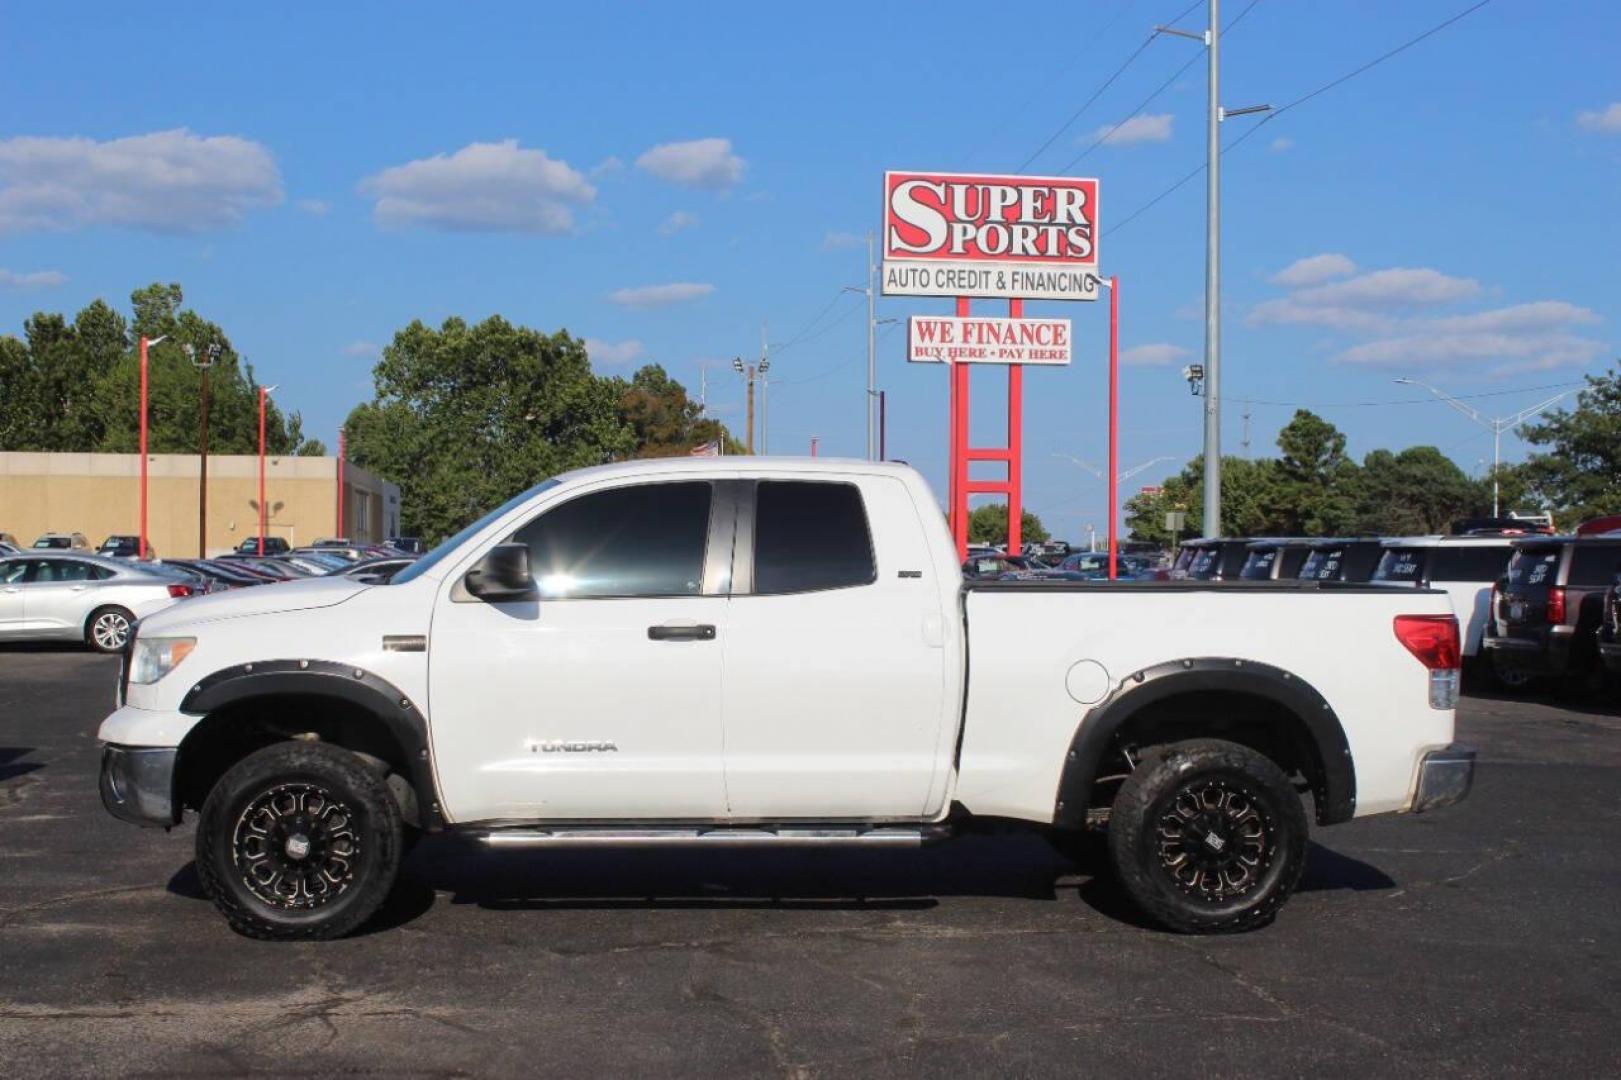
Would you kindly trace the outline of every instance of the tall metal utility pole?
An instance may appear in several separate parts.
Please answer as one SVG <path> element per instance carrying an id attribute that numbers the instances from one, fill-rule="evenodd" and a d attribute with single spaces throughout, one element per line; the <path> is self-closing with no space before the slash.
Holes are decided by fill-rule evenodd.
<path id="1" fill-rule="evenodd" d="M 733 369 L 745 379 L 747 399 L 746 418 L 747 429 L 746 440 L 747 452 L 752 456 L 755 452 L 755 383 L 757 378 L 763 376 L 769 370 L 769 360 L 764 358 L 757 364 L 746 364 L 739 356 L 733 359 Z"/>
<path id="2" fill-rule="evenodd" d="M 1203 535 L 1207 537 L 1221 536 L 1220 383 L 1220 133 L 1219 74 L 1219 0 L 1208 0 L 1208 25 L 1206 36 L 1208 71 L 1207 159 L 1207 231 L 1205 284 L 1204 401 L 1204 452 Z"/>
<path id="3" fill-rule="evenodd" d="M 867 271 L 865 292 L 867 301 L 867 383 L 866 390 L 867 460 L 875 460 L 877 455 L 877 398 L 875 355 L 875 338 L 874 235 L 870 228 L 867 233 Z"/>

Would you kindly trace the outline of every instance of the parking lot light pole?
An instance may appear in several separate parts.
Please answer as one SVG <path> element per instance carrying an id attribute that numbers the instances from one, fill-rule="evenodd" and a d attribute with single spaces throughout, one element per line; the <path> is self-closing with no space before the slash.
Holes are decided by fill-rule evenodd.
<path id="1" fill-rule="evenodd" d="M 266 458 L 266 417 L 268 397 L 278 386 L 259 386 L 258 402 L 259 448 L 258 488 L 259 504 L 258 554 L 261 558 L 264 554 L 267 520 L 265 468 Z"/>
<path id="2" fill-rule="evenodd" d="M 162 335 L 152 340 L 143 335 L 139 340 L 139 428 L 138 447 L 140 459 L 139 470 L 139 543 L 137 559 L 147 559 L 148 485 L 148 356 L 149 348 L 166 340 L 168 335 Z"/>
<path id="3" fill-rule="evenodd" d="M 1425 382 L 1411 378 L 1401 378 L 1394 381 L 1398 384 L 1416 386 L 1424 389 L 1440 400 L 1446 403 L 1476 423 L 1493 433 L 1493 463 L 1492 470 L 1493 492 L 1492 517 L 1498 517 L 1500 510 L 1499 473 L 1501 435 L 1527 419 L 1542 412 L 1579 388 L 1568 389 L 1535 405 L 1510 416 L 1500 417 L 1489 417 L 1452 396 Z"/>

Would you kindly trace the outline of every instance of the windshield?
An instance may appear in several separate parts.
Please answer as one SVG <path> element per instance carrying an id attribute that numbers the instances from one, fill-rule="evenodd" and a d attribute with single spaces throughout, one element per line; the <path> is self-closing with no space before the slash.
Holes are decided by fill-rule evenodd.
<path id="1" fill-rule="evenodd" d="M 1186 573 L 1189 578 L 1201 580 L 1208 580 L 1215 577 L 1219 569 L 1220 547 L 1213 546 L 1196 549 L 1187 567 Z"/>
<path id="2" fill-rule="evenodd" d="M 1346 550 L 1340 547 L 1313 549 L 1302 566 L 1298 576 L 1302 580 L 1339 580 Z"/>
<path id="3" fill-rule="evenodd" d="M 536 495 L 560 484 L 556 477 L 548 479 L 520 493 L 443 541 L 413 563 L 393 576 L 386 584 L 394 585 L 406 583 L 419 577 L 492 522 Z"/>
<path id="4" fill-rule="evenodd" d="M 1411 547 L 1409 548 L 1390 548 L 1384 552 L 1372 576 L 1372 581 L 1387 581 L 1417 584 L 1423 580 L 1427 555 L 1430 549 L 1426 548 Z"/>

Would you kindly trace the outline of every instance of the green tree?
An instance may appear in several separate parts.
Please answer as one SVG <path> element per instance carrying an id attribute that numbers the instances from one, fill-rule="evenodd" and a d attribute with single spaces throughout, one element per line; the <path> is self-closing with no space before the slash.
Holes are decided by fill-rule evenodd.
<path id="1" fill-rule="evenodd" d="M 1275 531 L 1290 535 L 1319 536 L 1347 532 L 1356 522 L 1358 467 L 1345 453 L 1346 438 L 1333 424 L 1302 408 L 1280 432 L 1277 443 L 1282 453 L 1276 464 Z"/>
<path id="2" fill-rule="evenodd" d="M 1178 475 L 1167 478 L 1156 493 L 1139 493 L 1125 501 L 1126 522 L 1132 538 L 1169 546 L 1179 539 L 1199 534 L 1203 515 L 1203 456 L 1193 459 Z M 1271 459 L 1222 458 L 1222 530 L 1225 536 L 1265 535 L 1279 531 L 1277 463 Z M 1165 528 L 1166 512 L 1179 511 L 1186 513 L 1186 525 L 1179 537 L 1173 537 Z"/>
<path id="3" fill-rule="evenodd" d="M 1455 463 L 1433 446 L 1416 446 L 1394 453 L 1383 449 L 1372 451 L 1364 459 L 1357 493 L 1356 531 L 1392 535 L 1405 535 L 1444 532 L 1454 519 L 1481 514 L 1489 510 L 1489 493 L 1483 497 L 1482 486 L 1469 478 Z"/>
<path id="4" fill-rule="evenodd" d="M 658 364 L 648 364 L 639 369 L 628 383 L 616 377 L 613 381 L 618 397 L 620 417 L 632 428 L 635 435 L 637 457 L 646 458 L 686 455 L 697 446 L 723 439 L 727 454 L 745 453 L 743 446 L 732 438 L 720 422 L 702 416 L 702 406 L 690 399 L 684 386 L 672 378 Z"/>
<path id="5" fill-rule="evenodd" d="M 1573 525 L 1600 515 L 1621 513 L 1621 362 L 1612 371 L 1596 376 L 1586 376 L 1587 387 L 1582 390 L 1573 409 L 1556 409 L 1539 422 L 1525 424 L 1517 432 L 1531 444 L 1550 448 L 1549 452 L 1533 454 L 1515 470 L 1529 498 L 1553 512 L 1562 525 Z"/>
<path id="6" fill-rule="evenodd" d="M 616 381 L 593 376 L 583 343 L 565 332 L 546 334 L 493 316 L 475 325 L 453 316 L 434 329 L 417 320 L 397 333 L 374 368 L 375 399 L 352 410 L 346 422 L 349 455 L 355 462 L 401 485 L 402 523 L 407 532 L 435 539 L 449 534 L 515 494 L 557 472 L 630 456 L 636 449 L 636 431 L 621 418 Z"/>
<path id="7" fill-rule="evenodd" d="M 220 327 L 181 307 L 183 294 L 179 284 L 155 284 L 132 293 L 133 324 L 100 299 L 90 303 L 70 322 L 60 314 L 38 313 L 25 322 L 23 339 L 5 338 L 0 355 L 0 449 L 87 452 L 134 452 L 138 446 L 139 410 L 138 336 L 169 338 L 149 350 L 149 448 L 156 453 L 194 453 L 199 447 L 200 374 L 182 348 L 190 344 L 200 356 L 213 343 L 223 350 L 211 372 L 210 451 L 214 453 L 254 453 L 258 446 L 257 384 Z M 267 410 L 267 445 L 277 455 L 296 451 L 303 439 L 298 414 L 285 414 L 272 400 Z"/>
<path id="8" fill-rule="evenodd" d="M 1006 543 L 1008 539 L 1008 506 L 1004 503 L 991 503 L 974 508 L 969 515 L 968 536 L 970 543 L 994 545 Z M 1027 510 L 1021 510 L 1021 541 L 1038 543 L 1048 540 L 1050 536 L 1037 515 Z"/>

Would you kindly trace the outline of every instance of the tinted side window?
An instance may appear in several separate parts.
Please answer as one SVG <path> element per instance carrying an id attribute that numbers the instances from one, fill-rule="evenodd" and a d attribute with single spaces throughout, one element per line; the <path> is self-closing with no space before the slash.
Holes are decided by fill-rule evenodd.
<path id="1" fill-rule="evenodd" d="M 1574 586 L 1586 586 L 1607 585 L 1612 582 L 1617 571 L 1621 566 L 1621 545 L 1600 544 L 1594 545 L 1577 543 L 1575 547 L 1567 584 Z"/>
<path id="2" fill-rule="evenodd" d="M 761 481 L 756 487 L 754 590 L 760 594 L 776 594 L 839 588 L 870 584 L 876 580 L 876 569 L 868 523 L 858 487 L 846 483 Z"/>
<path id="3" fill-rule="evenodd" d="M 95 567 L 90 564 L 70 559 L 45 559 L 39 561 L 32 581 L 38 583 L 96 580 Z"/>
<path id="4" fill-rule="evenodd" d="M 1491 582 L 1502 576 L 1513 549 L 1505 546 L 1474 546 L 1437 549 L 1432 577 L 1434 581 Z"/>
<path id="5" fill-rule="evenodd" d="M 17 561 L 0 561 L 0 584 L 12 584 L 22 581 L 30 563 L 19 560 Z"/>
<path id="6" fill-rule="evenodd" d="M 585 495 L 548 510 L 518 530 L 512 540 L 530 547 L 531 571 L 543 597 L 572 598 L 684 596 L 700 594 L 711 501 L 711 484 L 704 482 L 638 485 Z"/>

